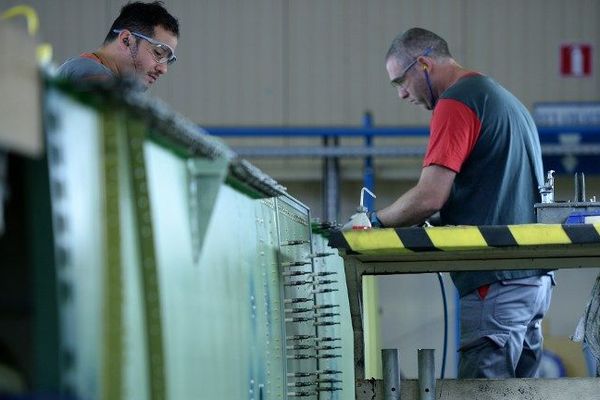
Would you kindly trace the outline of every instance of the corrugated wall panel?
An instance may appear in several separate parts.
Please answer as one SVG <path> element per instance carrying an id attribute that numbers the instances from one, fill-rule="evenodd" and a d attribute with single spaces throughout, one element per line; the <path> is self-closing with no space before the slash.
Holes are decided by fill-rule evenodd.
<path id="1" fill-rule="evenodd" d="M 358 124 L 364 111 L 371 110 L 375 112 L 377 123 L 391 124 L 408 123 L 425 123 L 429 117 L 427 112 L 400 105 L 395 91 L 389 86 L 384 60 L 385 53 L 394 36 L 407 28 L 419 25 L 428 25 L 441 27 L 459 36 L 462 2 L 445 3 L 439 7 L 435 1 L 414 2 L 349 0 L 342 2 L 324 2 L 318 1 L 290 3 L 290 112 L 290 124 Z"/>
<path id="2" fill-rule="evenodd" d="M 465 38 L 468 50 L 464 59 L 460 60 L 467 67 L 474 68 L 493 77 L 510 90 L 527 106 L 531 108 L 534 103 L 542 101 L 587 101 L 598 100 L 599 89 L 597 57 L 594 61 L 592 78 L 571 78 L 561 77 L 559 71 L 559 51 L 561 43 L 576 42 L 588 42 L 597 47 L 600 37 L 596 21 L 600 11 L 600 6 L 598 2 L 584 0 L 568 2 L 560 0 L 532 0 L 525 2 L 517 0 L 510 0 L 502 2 L 471 0 L 466 0 L 465 19 L 469 21 L 465 26 Z"/>
<path id="3" fill-rule="evenodd" d="M 286 81 L 289 98 L 287 114 L 289 124 L 334 124 L 339 122 L 342 109 L 342 96 L 345 82 L 341 73 L 344 63 L 344 55 L 342 29 L 344 20 L 343 18 L 343 2 L 325 2 L 316 0 L 297 2 L 289 2 L 288 21 L 289 38 L 287 44 L 287 59 L 288 72 Z"/>
<path id="4" fill-rule="evenodd" d="M 58 63 L 81 52 L 97 48 L 102 42 L 112 21 L 118 13 L 120 6 L 110 7 L 108 1 L 98 1 L 56 0 L 52 1 L 38 0 L 32 0 L 25 2 L 21 0 L 0 0 L 0 13 L 11 7 L 24 4 L 32 6 L 38 12 L 40 25 L 39 37 L 43 40 L 52 44 L 54 52 L 54 60 Z"/>
<path id="5" fill-rule="evenodd" d="M 363 2 L 359 0 L 345 1 L 343 30 L 345 39 L 343 44 L 345 55 L 343 64 L 339 67 L 343 69 L 345 88 L 343 95 L 344 107 L 344 118 L 347 123 L 358 124 L 364 111 L 369 110 L 375 112 L 376 104 L 380 102 L 387 80 L 383 66 L 383 55 L 385 51 L 385 44 L 373 38 L 380 36 L 380 25 L 373 23 L 381 9 L 381 2 Z M 378 92 L 380 96 L 374 97 L 374 92 Z"/>
<path id="6" fill-rule="evenodd" d="M 188 117 L 202 124 L 239 124 L 243 125 L 268 124 L 283 124 L 283 89 L 282 46 L 284 23 L 282 16 L 285 3 L 274 0 L 243 1 L 237 0 L 190 2 L 192 1 L 169 2 L 169 10 L 181 20 L 181 35 L 177 51 L 179 59 L 172 67 L 170 73 L 155 91 Z"/>
<path id="7" fill-rule="evenodd" d="M 600 16 L 600 4 L 596 1 L 582 0 L 579 4 L 575 4 L 568 2 L 563 2 L 564 13 L 563 13 L 565 28 L 562 37 L 558 38 L 560 42 L 583 41 L 588 41 L 592 43 L 593 49 L 597 52 L 599 43 L 600 33 L 598 26 L 598 19 Z M 562 85 L 557 88 L 559 93 L 564 93 L 566 100 L 597 100 L 600 92 L 600 80 L 598 80 L 598 73 L 600 72 L 597 53 L 592 55 L 594 60 L 593 67 L 592 78 L 577 78 L 561 79 Z M 554 54 L 554 59 L 558 60 L 558 51 L 556 50 Z"/>
<path id="8" fill-rule="evenodd" d="M 435 31 L 451 43 L 451 49 L 457 54 L 461 54 L 461 44 L 463 28 L 463 0 L 458 0 L 447 2 L 441 2 L 433 0 L 415 1 L 406 0 L 402 1 L 388 1 L 382 2 L 383 14 L 381 19 L 372 23 L 381 25 L 383 34 L 376 39 L 380 42 L 381 50 L 373 56 L 377 63 L 369 73 L 373 74 L 367 79 L 382 79 L 382 86 L 374 93 L 373 108 L 376 123 L 388 125 L 427 125 L 431 114 L 422 108 L 400 101 L 397 92 L 389 84 L 389 80 L 385 68 L 384 57 L 394 37 L 405 30 L 418 26 Z"/>
<path id="9" fill-rule="evenodd" d="M 204 125 L 358 125 L 365 110 L 373 111 L 376 125 L 424 125 L 429 121 L 429 112 L 399 101 L 396 92 L 389 86 L 383 58 L 392 39 L 399 32 L 414 26 L 421 26 L 434 30 L 446 38 L 456 59 L 466 67 L 476 69 L 495 78 L 514 93 L 529 107 L 539 101 L 597 101 L 600 90 L 598 59 L 595 53 L 592 78 L 564 78 L 559 75 L 559 47 L 561 43 L 576 41 L 590 42 L 596 52 L 600 39 L 597 17 L 600 13 L 600 3 L 595 0 L 508 0 L 500 2 L 489 0 L 418 1 L 414 0 L 329 0 L 251 0 L 173 0 L 168 3 L 169 10 L 180 18 L 182 33 L 177 51 L 179 59 L 153 91 L 186 116 Z M 118 1 L 35 0 L 28 3 L 39 11 L 42 38 L 54 45 L 56 62 L 99 45 L 122 4 Z M 22 3 L 16 0 L 0 0 L 1 10 Z"/>

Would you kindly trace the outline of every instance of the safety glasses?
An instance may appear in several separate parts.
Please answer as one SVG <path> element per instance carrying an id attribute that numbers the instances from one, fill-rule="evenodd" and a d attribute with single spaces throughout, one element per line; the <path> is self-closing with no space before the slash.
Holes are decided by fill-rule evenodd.
<path id="1" fill-rule="evenodd" d="M 154 58 L 157 63 L 162 64 L 166 64 L 170 65 L 176 61 L 177 59 L 172 48 L 168 45 L 157 40 L 136 32 L 130 31 L 131 34 L 137 37 L 145 40 L 152 45 L 152 50 L 150 51 Z M 118 30 L 116 29 L 112 32 L 119 34 L 124 30 Z"/>
<path id="2" fill-rule="evenodd" d="M 417 63 L 419 57 L 424 56 L 428 56 L 433 48 L 429 47 L 424 50 L 424 52 L 417 56 L 403 71 L 399 76 L 395 78 L 390 82 L 393 87 L 402 87 L 406 78 L 406 75 L 411 68 Z"/>

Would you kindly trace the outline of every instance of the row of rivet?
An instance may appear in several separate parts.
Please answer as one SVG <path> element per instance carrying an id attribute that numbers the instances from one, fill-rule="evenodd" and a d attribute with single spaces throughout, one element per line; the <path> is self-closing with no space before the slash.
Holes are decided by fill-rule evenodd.
<path id="1" fill-rule="evenodd" d="M 330 256 L 335 253 L 321 252 L 307 255 L 307 260 L 297 260 L 281 262 L 282 274 L 285 280 L 284 287 L 291 290 L 296 287 L 301 288 L 308 287 L 309 297 L 293 297 L 284 299 L 285 309 L 285 323 L 290 324 L 304 324 L 309 323 L 316 328 L 328 326 L 339 325 L 341 322 L 331 319 L 340 315 L 336 312 L 329 312 L 339 308 L 339 304 L 316 304 L 317 294 L 324 294 L 339 291 L 334 287 L 325 287 L 339 282 L 337 280 L 321 278 L 336 275 L 337 271 L 318 271 L 296 268 L 312 266 L 314 259 Z M 306 360 L 311 359 L 320 360 L 337 359 L 342 355 L 330 352 L 343 348 L 334 344 L 342 338 L 326 336 L 322 337 L 316 336 L 317 328 L 314 335 L 306 335 L 298 334 L 287 337 L 286 356 L 287 360 Z M 288 373 L 288 388 L 303 388 L 303 390 L 293 390 L 286 393 L 290 397 L 308 397 L 319 396 L 319 392 L 330 392 L 342 390 L 342 388 L 334 385 L 343 382 L 332 377 L 322 379 L 321 375 L 341 375 L 341 371 L 330 369 L 314 370 Z M 306 244 L 310 242 L 303 240 L 289 240 L 281 245 L 288 246 Z M 314 303 L 307 306 L 306 303 Z"/>

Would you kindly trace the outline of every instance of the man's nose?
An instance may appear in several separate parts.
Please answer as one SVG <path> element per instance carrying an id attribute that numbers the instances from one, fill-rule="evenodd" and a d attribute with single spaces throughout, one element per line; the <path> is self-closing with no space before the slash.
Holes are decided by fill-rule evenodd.
<path id="1" fill-rule="evenodd" d="M 166 63 L 162 64 L 157 64 L 156 69 L 157 72 L 162 75 L 162 74 L 166 74 L 168 70 L 168 67 Z"/>
<path id="2" fill-rule="evenodd" d="M 399 87 L 398 90 L 398 94 L 401 99 L 405 99 L 409 97 L 409 95 L 408 91 L 403 88 L 404 87 Z"/>

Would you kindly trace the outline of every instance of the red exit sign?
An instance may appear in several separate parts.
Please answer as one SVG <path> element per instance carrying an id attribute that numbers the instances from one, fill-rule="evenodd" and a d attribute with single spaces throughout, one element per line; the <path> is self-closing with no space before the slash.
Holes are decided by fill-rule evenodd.
<path id="1" fill-rule="evenodd" d="M 592 70 L 592 46 L 587 43 L 570 43 L 561 45 L 560 52 L 560 72 L 563 77 L 587 77 L 591 76 Z"/>

